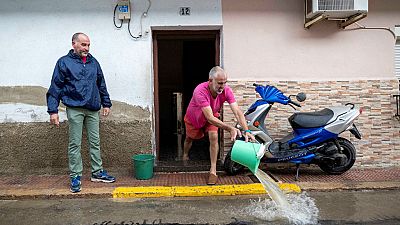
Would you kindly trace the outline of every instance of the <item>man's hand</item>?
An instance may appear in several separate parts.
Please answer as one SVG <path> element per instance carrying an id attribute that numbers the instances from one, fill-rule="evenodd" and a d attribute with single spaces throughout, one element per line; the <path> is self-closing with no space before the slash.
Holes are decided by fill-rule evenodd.
<path id="1" fill-rule="evenodd" d="M 53 124 L 57 127 L 59 127 L 59 117 L 58 113 L 54 113 L 50 115 L 50 124 Z"/>
<path id="2" fill-rule="evenodd" d="M 232 127 L 229 131 L 230 132 L 231 140 L 231 141 L 235 141 L 237 136 L 241 137 L 242 135 L 239 129 Z"/>
<path id="3" fill-rule="evenodd" d="M 242 128 L 246 128 L 247 126 L 247 124 L 246 119 L 244 115 L 238 106 L 236 102 L 230 104 L 231 109 L 239 123 Z M 244 133 L 245 141 L 248 142 L 250 137 L 251 141 L 256 141 L 254 136 L 249 132 L 246 132 Z"/>
<path id="4" fill-rule="evenodd" d="M 105 107 L 107 108 L 103 108 L 103 112 L 102 115 L 104 116 L 108 116 L 109 115 L 111 110 L 109 109 L 111 108 Z"/>
<path id="5" fill-rule="evenodd" d="M 250 141 L 249 140 L 249 138 L 251 142 L 252 142 L 256 141 L 254 135 L 253 136 L 250 132 L 246 132 L 244 133 L 245 141 L 246 142 Z"/>

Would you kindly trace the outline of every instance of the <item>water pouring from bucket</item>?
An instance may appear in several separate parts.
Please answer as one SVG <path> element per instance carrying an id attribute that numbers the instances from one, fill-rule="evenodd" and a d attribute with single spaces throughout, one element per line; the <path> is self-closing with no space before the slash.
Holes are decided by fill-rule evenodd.
<path id="1" fill-rule="evenodd" d="M 267 212 L 273 212 L 276 217 L 285 217 L 293 224 L 316 224 L 318 216 L 318 209 L 312 199 L 307 198 L 305 202 L 303 198 L 302 201 L 296 200 L 297 198 L 290 204 L 286 195 L 284 194 L 275 180 L 266 173 L 260 169 L 258 169 L 261 159 L 266 152 L 268 144 L 263 144 L 241 141 L 243 140 L 236 140 L 232 148 L 231 157 L 233 161 L 249 168 L 253 174 L 257 177 L 272 200 L 276 205 L 269 208 L 263 208 L 266 204 L 258 205 L 252 205 L 250 209 L 252 215 L 259 214 L 265 216 Z M 256 209 L 260 207 L 260 211 Z"/>
<path id="2" fill-rule="evenodd" d="M 280 189 L 280 188 L 272 178 L 267 174 L 258 168 L 260 163 L 261 158 L 263 157 L 266 151 L 266 145 L 257 143 L 248 142 L 237 140 L 234 144 L 232 148 L 231 157 L 232 160 L 244 166 L 248 167 L 251 171 L 260 181 L 267 193 L 278 206 L 280 209 L 290 210 L 290 206 L 284 193 Z"/>

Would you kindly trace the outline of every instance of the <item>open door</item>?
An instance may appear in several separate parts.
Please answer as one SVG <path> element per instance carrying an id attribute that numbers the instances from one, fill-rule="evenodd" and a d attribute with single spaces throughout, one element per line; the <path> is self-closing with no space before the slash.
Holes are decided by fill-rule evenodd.
<path id="1" fill-rule="evenodd" d="M 192 96 L 194 88 L 199 84 L 208 80 L 208 74 L 210 69 L 214 66 L 220 64 L 219 58 L 220 44 L 219 31 L 153 31 L 154 80 L 156 136 L 157 156 L 158 161 L 180 162 L 183 151 L 183 143 L 185 136 L 183 119 L 188 105 Z M 194 142 L 189 155 L 192 161 L 206 161 L 205 163 L 209 166 L 209 143 L 207 137 L 202 140 Z"/>

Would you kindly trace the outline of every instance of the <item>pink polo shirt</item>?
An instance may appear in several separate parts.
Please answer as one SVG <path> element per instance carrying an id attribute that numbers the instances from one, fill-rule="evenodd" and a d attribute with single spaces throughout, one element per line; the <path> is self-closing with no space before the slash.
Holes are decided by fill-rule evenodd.
<path id="1" fill-rule="evenodd" d="M 219 112 L 225 101 L 226 101 L 230 104 L 236 102 L 236 101 L 231 88 L 227 85 L 225 86 L 224 91 L 215 98 L 213 98 L 210 91 L 208 86 L 209 82 L 203 82 L 196 87 L 193 93 L 193 95 L 186 112 L 186 117 L 194 127 L 199 129 L 206 125 L 207 120 L 203 113 L 201 109 L 204 107 L 210 106 L 212 110 L 214 115 L 218 115 Z"/>

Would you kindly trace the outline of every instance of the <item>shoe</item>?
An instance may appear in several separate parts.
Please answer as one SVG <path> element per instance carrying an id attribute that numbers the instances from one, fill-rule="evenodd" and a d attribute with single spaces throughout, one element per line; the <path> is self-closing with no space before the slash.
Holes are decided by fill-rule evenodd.
<path id="1" fill-rule="evenodd" d="M 218 176 L 211 173 L 210 172 L 207 184 L 210 185 L 215 185 L 217 183 L 218 177 Z"/>
<path id="2" fill-rule="evenodd" d="M 93 182 L 100 182 L 111 183 L 116 181 L 115 177 L 108 175 L 106 171 L 104 170 L 102 170 L 96 173 L 92 173 L 91 180 Z"/>
<path id="3" fill-rule="evenodd" d="M 70 190 L 72 193 L 76 193 L 81 191 L 81 176 L 75 176 L 77 177 L 72 177 L 71 179 Z"/>

